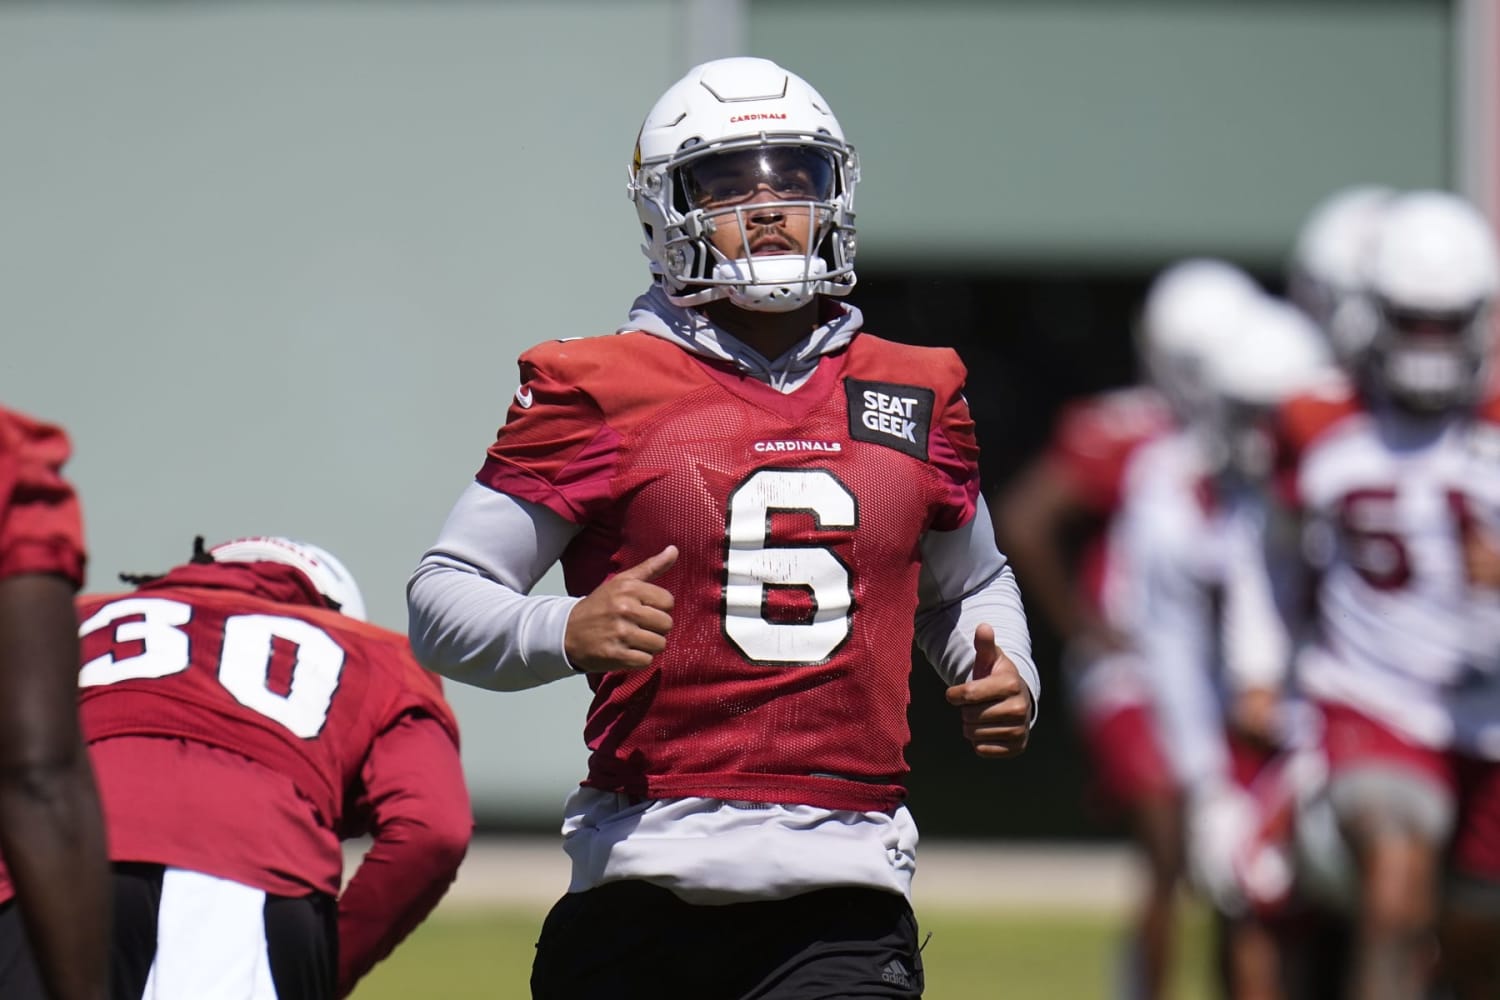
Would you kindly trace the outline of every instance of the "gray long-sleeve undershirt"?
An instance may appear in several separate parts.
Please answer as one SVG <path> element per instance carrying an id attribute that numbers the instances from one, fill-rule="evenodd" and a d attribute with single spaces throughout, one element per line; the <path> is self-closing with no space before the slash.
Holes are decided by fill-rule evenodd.
<path id="1" fill-rule="evenodd" d="M 425 553 L 408 584 L 409 634 L 416 657 L 430 669 L 460 682 L 494 690 L 522 690 L 576 674 L 567 661 L 562 643 L 570 611 L 579 598 L 529 594 L 580 529 L 548 509 L 472 482 L 461 494 L 433 547 Z M 997 644 L 1015 664 L 1036 701 L 1041 690 L 1021 599 L 1012 571 L 994 545 L 990 516 L 981 498 L 975 517 L 957 531 L 930 531 L 921 539 L 922 563 L 915 626 L 916 644 L 949 685 L 968 680 L 974 663 L 973 630 L 983 622 L 993 626 Z"/>

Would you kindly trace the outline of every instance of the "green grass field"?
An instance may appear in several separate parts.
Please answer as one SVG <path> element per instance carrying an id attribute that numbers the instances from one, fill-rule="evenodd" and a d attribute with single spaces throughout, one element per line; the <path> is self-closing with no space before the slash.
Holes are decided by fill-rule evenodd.
<path id="1" fill-rule="evenodd" d="M 929 1000 L 1051 1000 L 1108 1000 L 1112 995 L 1108 985 L 1122 935 L 1120 918 L 1105 914 L 1094 915 L 926 910 L 920 914 L 924 930 L 932 935 L 924 952 Z M 533 940 L 542 915 L 541 911 L 513 910 L 439 912 L 414 934 L 393 956 L 375 970 L 354 994 L 354 1000 L 526 1000 Z M 1206 1000 L 1209 996 L 1207 927 L 1200 912 L 1185 913 L 1185 934 L 1175 979 L 1177 1000 Z"/>

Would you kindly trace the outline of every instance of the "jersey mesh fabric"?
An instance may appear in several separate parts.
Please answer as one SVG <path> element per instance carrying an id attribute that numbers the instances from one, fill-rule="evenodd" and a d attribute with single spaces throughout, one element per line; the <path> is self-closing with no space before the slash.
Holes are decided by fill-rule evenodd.
<path id="1" fill-rule="evenodd" d="M 401 635 L 327 610 L 291 606 L 227 591 L 151 585 L 130 594 L 90 597 L 79 601 L 84 668 L 101 670 L 81 692 L 81 722 L 90 745 L 116 737 L 160 737 L 224 749 L 287 779 L 309 806 L 307 820 L 341 835 L 346 803 L 360 786 L 361 767 L 374 737 L 408 713 L 417 712 L 439 722 L 457 744 L 457 725 L 434 677 L 418 667 Z M 338 678 L 317 731 L 301 734 L 245 702 L 224 683 L 226 621 L 236 616 L 268 623 L 270 629 L 322 643 L 325 637 L 343 653 Z M 266 809 L 257 835 L 236 840 L 253 857 L 213 859 L 196 867 L 216 873 L 225 865 L 236 871 L 270 862 L 307 884 L 320 886 L 331 879 L 323 860 L 276 848 L 278 841 L 303 842 L 305 838 L 275 828 L 290 811 Z M 265 674 L 260 683 L 274 696 L 287 697 L 301 676 L 298 642 L 276 637 L 252 650 Z M 157 656 L 164 663 L 178 635 L 186 638 L 187 667 L 161 676 L 109 678 L 108 670 L 127 668 L 131 657 Z M 130 799 L 106 795 L 113 823 L 148 832 L 160 826 L 160 817 L 112 815 L 133 808 Z M 191 609 L 191 619 L 175 626 L 156 616 L 169 600 Z M 152 844 L 132 844 L 136 857 L 185 865 L 184 859 L 155 856 Z M 311 633 L 281 628 L 276 623 L 290 620 L 311 627 Z M 223 768 L 220 780 L 234 782 L 236 771 Z M 216 817 L 201 816 L 198 823 L 210 827 Z M 246 784 L 245 795 L 254 797 L 254 785 Z M 190 789 L 183 789 L 184 802 L 193 800 Z M 337 858 L 330 876 L 337 886 Z M 202 799 L 212 801 L 224 797 L 217 792 Z M 123 845 L 110 844 L 115 857 Z M 231 797 L 228 808 L 241 809 Z"/>
<path id="2" fill-rule="evenodd" d="M 528 424 L 581 420 L 564 455 L 589 455 L 596 474 L 561 507 L 581 510 L 585 526 L 562 559 L 570 593 L 587 593 L 611 573 L 638 563 L 672 543 L 681 551 L 676 565 L 656 581 L 674 594 L 673 625 L 666 650 L 647 671 L 590 676 L 596 692 L 584 733 L 592 754 L 587 786 L 652 798 L 700 797 L 806 804 L 836 809 L 890 809 L 904 796 L 906 710 L 920 538 L 929 528 L 955 528 L 972 516 L 977 484 L 972 424 L 961 396 L 962 368 L 953 352 L 904 347 L 861 334 L 846 351 L 824 359 L 817 373 L 794 394 L 782 394 L 646 335 L 636 334 L 569 343 L 567 359 L 544 347 L 522 361 L 536 401 L 503 429 L 480 480 L 513 493 L 582 481 L 563 464 L 527 460 Z M 937 403 L 923 442 L 926 460 L 851 433 L 849 380 L 932 390 Z M 556 399 L 572 416 L 547 412 L 543 399 Z M 599 442 L 612 442 L 604 460 Z"/>
<path id="3" fill-rule="evenodd" d="M 83 583 L 84 547 L 80 512 L 76 495 L 60 472 L 70 453 L 69 439 L 61 429 L 0 407 L 0 578 L 25 573 L 51 573 L 63 576 L 79 587 Z"/>

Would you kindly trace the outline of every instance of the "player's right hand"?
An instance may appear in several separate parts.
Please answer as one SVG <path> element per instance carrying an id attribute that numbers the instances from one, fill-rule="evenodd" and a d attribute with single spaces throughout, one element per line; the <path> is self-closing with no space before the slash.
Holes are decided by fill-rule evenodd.
<path id="1" fill-rule="evenodd" d="M 1472 586 L 1490 589 L 1500 589 L 1500 540 L 1491 530 L 1477 526 L 1463 533 L 1463 556 L 1467 577 Z"/>
<path id="2" fill-rule="evenodd" d="M 587 672 L 646 669 L 666 646 L 666 636 L 672 625 L 673 596 L 669 591 L 651 581 L 672 567 L 678 558 L 677 547 L 669 545 L 658 553 L 611 577 L 573 607 L 566 626 L 564 648 L 568 661 L 576 670 Z"/>

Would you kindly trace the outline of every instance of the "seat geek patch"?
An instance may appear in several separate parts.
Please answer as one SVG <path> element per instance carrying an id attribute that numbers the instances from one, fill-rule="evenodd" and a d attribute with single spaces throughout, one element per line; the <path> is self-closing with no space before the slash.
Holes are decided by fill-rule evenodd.
<path id="1" fill-rule="evenodd" d="M 845 380 L 848 405 L 850 435 L 852 439 L 890 447 L 923 461 L 927 460 L 928 437 L 936 393 L 930 388 L 880 382 L 870 382 L 851 378 Z"/>

